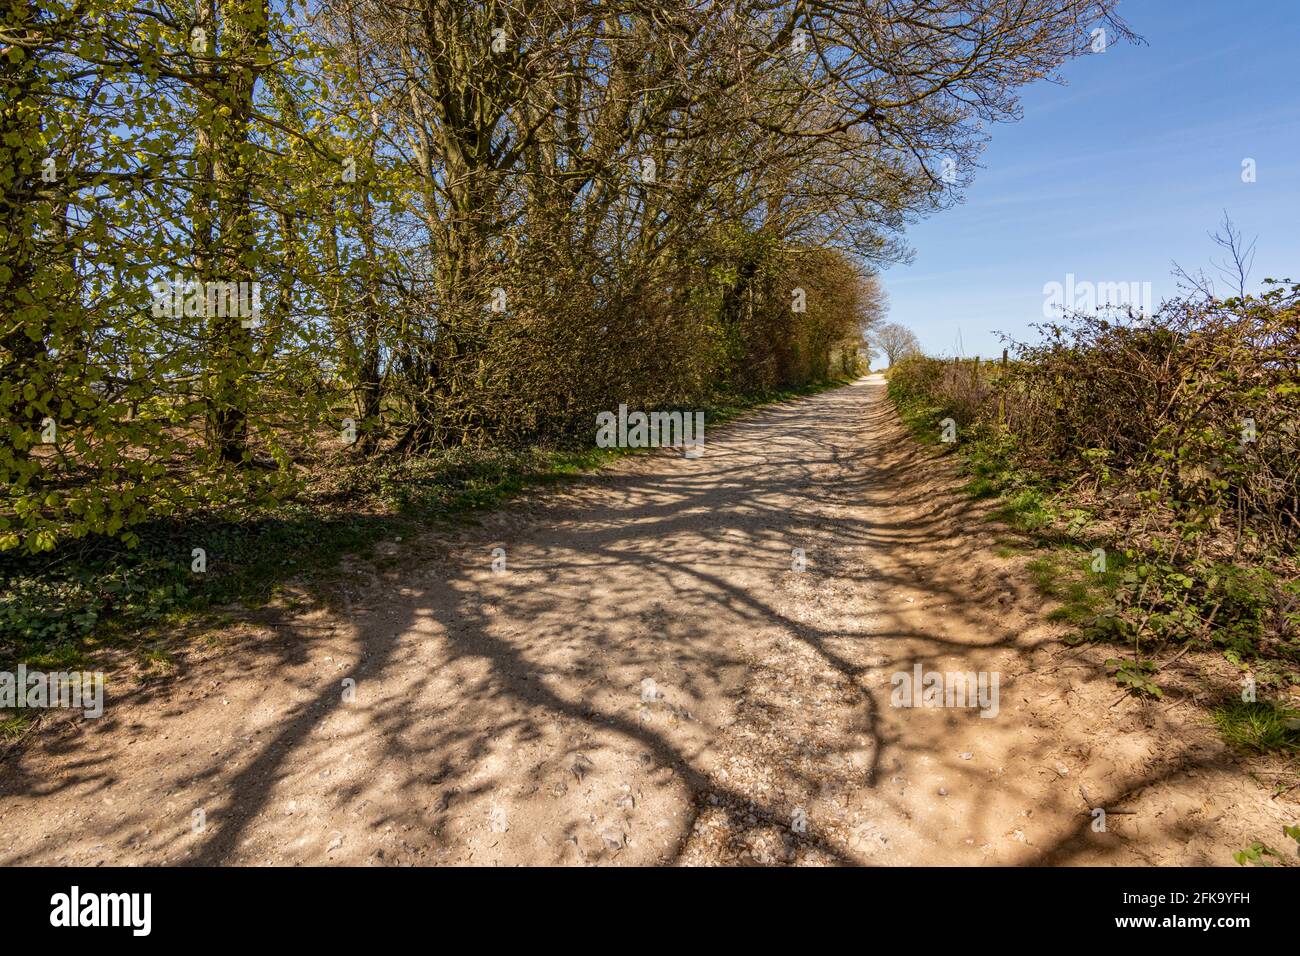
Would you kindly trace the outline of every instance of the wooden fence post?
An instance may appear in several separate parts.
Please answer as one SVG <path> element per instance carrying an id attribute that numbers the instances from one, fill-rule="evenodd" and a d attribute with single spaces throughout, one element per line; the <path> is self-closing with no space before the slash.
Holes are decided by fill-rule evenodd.
<path id="1" fill-rule="evenodd" d="M 1001 372 L 998 383 L 999 391 L 999 410 L 998 415 L 999 427 L 1005 429 L 1005 405 L 1006 377 L 1008 365 L 1008 349 L 1004 348 L 1002 353 L 1001 366 Z"/>

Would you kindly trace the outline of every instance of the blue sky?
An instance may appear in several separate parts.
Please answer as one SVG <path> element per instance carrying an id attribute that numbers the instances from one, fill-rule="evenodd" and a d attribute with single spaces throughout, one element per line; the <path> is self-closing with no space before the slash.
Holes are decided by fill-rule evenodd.
<path id="1" fill-rule="evenodd" d="M 1155 303 L 1176 290 L 1172 262 L 1215 275 L 1210 261 L 1223 258 L 1209 238 L 1227 212 L 1247 239 L 1258 240 L 1252 280 L 1300 275 L 1300 0 L 1128 0 L 1118 10 L 1147 45 L 1118 44 L 1064 66 L 1065 86 L 1041 82 L 1023 90 L 1023 120 L 995 127 L 963 202 L 911 227 L 906 236 L 916 255 L 912 265 L 889 267 L 882 278 L 890 297 L 890 319 L 912 328 L 929 354 L 1000 355 L 999 330 L 1022 340 L 1033 335 L 1030 323 L 1043 320 L 1044 286 L 1074 274 L 1076 282 L 1150 282 Z M 1242 161 L 1256 161 L 1256 182 L 1242 182 Z"/>

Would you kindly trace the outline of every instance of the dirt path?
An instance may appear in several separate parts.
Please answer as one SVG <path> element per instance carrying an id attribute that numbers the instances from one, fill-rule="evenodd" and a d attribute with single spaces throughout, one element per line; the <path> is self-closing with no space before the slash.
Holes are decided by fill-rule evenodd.
<path id="1" fill-rule="evenodd" d="M 316 607 L 267 611 L 221 646 L 188 655 L 174 680 L 110 685 L 106 716 L 42 738 L 0 765 L 0 864 L 218 864 L 879 863 L 884 864 L 1231 863 L 1231 853 L 1294 817 L 1244 774 L 1182 698 L 1155 704 L 1121 701 L 1100 667 L 1106 650 L 1068 651 L 1046 624 L 1017 559 L 994 556 L 996 530 L 959 493 L 951 468 L 904 436 L 877 378 L 772 409 L 709 434 L 704 457 L 636 456 L 589 480 L 492 515 L 473 531 L 392 544 L 396 568 L 355 567 L 346 616 Z M 997 716 L 972 708 L 892 707 L 891 675 L 924 669 L 999 675 Z M 1107 817 L 1107 832 L 1095 832 L 1079 787 L 1098 805 L 1135 812 Z M 505 570 L 493 570 L 493 548 L 504 548 Z M 807 569 L 794 571 L 794 548 L 803 549 Z"/>

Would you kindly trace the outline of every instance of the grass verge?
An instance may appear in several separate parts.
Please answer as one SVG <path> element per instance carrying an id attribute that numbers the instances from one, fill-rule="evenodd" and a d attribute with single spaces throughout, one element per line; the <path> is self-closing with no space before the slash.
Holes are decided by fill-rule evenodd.
<path id="1" fill-rule="evenodd" d="M 1105 547 L 1106 542 L 1095 537 L 1093 514 L 1068 505 L 1068 497 L 1043 478 L 1017 466 L 1011 436 L 982 424 L 955 430 L 951 413 L 922 394 L 890 384 L 889 394 L 907 430 L 919 441 L 956 455 L 968 480 L 965 491 L 974 498 L 994 501 L 993 517 L 1018 532 L 1015 541 L 1002 541 L 997 552 L 1004 557 L 1030 552 L 1026 568 L 1039 594 L 1057 603 L 1047 619 L 1067 625 L 1066 644 L 1101 641 L 1125 647 L 1130 659 L 1113 658 L 1107 662 L 1118 685 L 1139 696 L 1158 698 L 1164 694 L 1157 683 L 1159 668 L 1148 655 L 1158 642 L 1136 640 L 1130 617 L 1120 612 L 1145 590 L 1172 594 L 1146 619 L 1157 626 L 1180 622 L 1180 615 L 1199 626 L 1201 609 L 1189 598 L 1193 589 L 1211 595 L 1215 625 L 1211 639 L 1200 643 L 1221 651 L 1227 661 L 1265 687 L 1280 689 L 1298 680 L 1287 664 L 1255 654 L 1260 623 L 1256 609 L 1265 606 L 1266 590 L 1275 585 L 1262 569 L 1207 564 L 1194 579 L 1151 554 Z M 1239 749 L 1296 757 L 1296 712 L 1285 704 L 1262 701 L 1247 703 L 1229 701 L 1210 714 L 1225 741 Z"/>

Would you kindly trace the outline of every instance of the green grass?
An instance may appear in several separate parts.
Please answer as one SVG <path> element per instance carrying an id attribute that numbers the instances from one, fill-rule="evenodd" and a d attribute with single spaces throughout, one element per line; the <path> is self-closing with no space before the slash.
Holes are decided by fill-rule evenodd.
<path id="1" fill-rule="evenodd" d="M 1072 627 L 1074 641 L 1094 637 L 1099 623 L 1103 623 L 1122 576 L 1123 556 L 1107 553 L 1104 570 L 1093 570 L 1093 544 L 1081 533 L 1060 533 L 1053 530 L 1062 517 L 1046 481 L 1015 466 L 1011 438 L 995 430 L 980 426 L 958 429 L 958 442 L 943 446 L 959 456 L 968 480 L 964 491 L 974 499 L 995 501 L 992 517 L 1022 534 L 1025 544 L 1038 554 L 1026 566 L 1039 594 L 1061 603 L 1047 617 Z M 890 395 L 911 435 L 928 444 L 939 444 L 939 422 L 949 415 L 947 410 L 893 388 Z M 1004 558 L 1022 554 L 1022 550 L 1000 541 L 996 554 Z M 1082 532 L 1083 520 L 1071 523 L 1072 532 Z"/>
<path id="2" fill-rule="evenodd" d="M 1011 493 L 1001 495 L 1001 502 L 994 512 L 996 518 L 1020 530 L 1031 532 L 1037 532 L 1049 528 L 1056 519 L 1056 514 L 1043 494 L 1036 489 L 1022 488 Z"/>
<path id="3" fill-rule="evenodd" d="M 946 415 L 943 409 L 913 397 L 900 395 L 891 387 L 889 393 L 904 425 L 913 437 L 926 444 L 942 444 L 940 440 L 941 430 L 939 424 Z M 955 447 L 955 445 L 947 445 L 944 447 Z"/>
<path id="4" fill-rule="evenodd" d="M 1271 701 L 1260 700 L 1253 702 L 1237 701 L 1215 709 L 1212 715 L 1222 737 L 1230 745 L 1240 750 L 1262 754 L 1281 753 L 1290 756 L 1300 753 L 1300 712 Z"/>
<path id="5" fill-rule="evenodd" d="M 1114 594 L 1122 578 L 1124 563 L 1122 556 L 1106 554 L 1104 569 L 1097 570 L 1098 564 L 1093 553 L 1080 547 L 1060 544 L 1039 553 L 1025 565 L 1038 593 L 1059 603 L 1047 616 L 1047 620 L 1068 625 L 1072 631 L 1066 643 L 1103 637 L 1108 614 L 1113 607 Z"/>
<path id="6" fill-rule="evenodd" d="M 21 713 L 10 715 L 0 714 L 0 744 L 7 744 L 19 738 L 27 729 L 33 718 L 29 713 Z"/>

